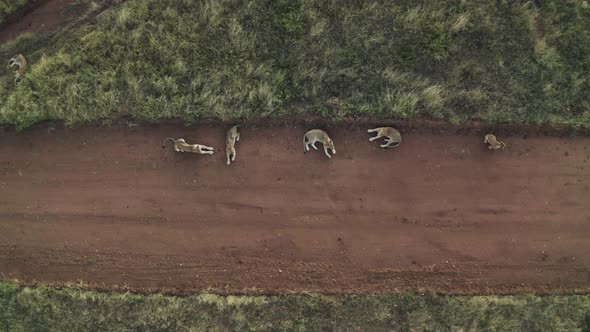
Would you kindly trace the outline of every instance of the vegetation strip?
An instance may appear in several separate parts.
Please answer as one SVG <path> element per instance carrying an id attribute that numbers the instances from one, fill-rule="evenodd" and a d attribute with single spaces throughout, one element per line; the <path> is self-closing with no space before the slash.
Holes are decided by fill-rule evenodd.
<path id="1" fill-rule="evenodd" d="M 10 19 L 13 14 L 15 15 L 20 10 L 22 10 L 36 2 L 36 0 L 4 0 L 0 2 L 0 27 L 4 24 Z"/>
<path id="2" fill-rule="evenodd" d="M 0 70 L 0 123 L 26 127 L 44 120 L 63 120 L 70 125 L 83 122 L 118 118 L 125 116 L 152 121 L 168 118 L 177 118 L 190 122 L 205 118 L 222 120 L 316 114 L 333 119 L 357 116 L 392 119 L 429 118 L 447 120 L 456 123 L 469 119 L 479 119 L 487 122 L 544 123 L 590 127 L 590 29 L 590 6 L 587 1 L 514 2 L 510 1 L 474 2 L 439 1 L 417 4 L 413 1 L 346 2 L 305 0 L 248 1 L 132 0 L 101 13 L 94 24 L 43 36 L 25 36 L 0 48 L 0 58 L 9 59 L 17 53 L 27 54 L 32 65 L 27 81 L 15 86 L 12 71 L 3 66 Z"/>
<path id="3" fill-rule="evenodd" d="M 442 296 L 407 293 L 387 295 L 352 295 L 334 296 L 312 295 L 258 296 L 223 296 L 204 294 L 185 297 L 177 297 L 158 295 L 139 295 L 127 293 L 100 293 L 68 288 L 64 289 L 40 288 L 22 288 L 10 283 L 2 283 L 0 287 L 0 329 L 7 331 L 32 331 L 36 330 L 69 331 L 105 330 L 114 331 L 143 330 L 198 331 L 233 330 L 334 330 L 340 331 L 359 330 L 425 330 L 436 331 L 459 330 L 550 331 L 586 331 L 590 329 L 590 295 L 559 296 Z"/>

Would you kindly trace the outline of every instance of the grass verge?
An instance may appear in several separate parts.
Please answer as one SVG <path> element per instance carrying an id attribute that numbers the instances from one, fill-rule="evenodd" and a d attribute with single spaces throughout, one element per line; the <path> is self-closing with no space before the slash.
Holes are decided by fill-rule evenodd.
<path id="1" fill-rule="evenodd" d="M 23 8 L 30 3 L 36 0 L 4 0 L 0 2 L 0 26 L 5 23 L 8 18 L 14 13 L 20 9 Z"/>
<path id="2" fill-rule="evenodd" d="M 0 123 L 23 128 L 45 120 L 64 120 L 68 125 L 127 116 L 152 121 L 168 118 L 179 118 L 189 122 L 205 118 L 211 119 L 260 118 L 312 114 L 331 119 L 360 116 L 391 119 L 432 118 L 458 123 L 470 118 L 495 123 L 557 124 L 590 127 L 590 4 L 587 0 L 507 1 L 470 2 L 455 0 L 420 2 L 411 1 L 263 0 L 130 0 L 99 15 L 96 23 L 45 36 L 26 36 L 0 47 L 0 58 L 8 58 L 19 52 L 27 54 L 33 64 L 27 81 L 15 87 L 9 68 L 0 68 Z"/>
<path id="3" fill-rule="evenodd" d="M 159 295 L 140 295 L 125 293 L 99 293 L 74 289 L 22 288 L 10 283 L 1 283 L 0 288 L 0 330 L 9 331 L 155 331 L 288 330 L 379 331 L 383 330 L 412 331 L 486 330 L 519 331 L 590 331 L 590 295 L 552 296 L 440 296 L 405 293 L 392 295 L 353 295 L 333 296 L 311 295 L 259 296 L 221 296 L 206 294 L 184 297 L 175 297 Z"/>

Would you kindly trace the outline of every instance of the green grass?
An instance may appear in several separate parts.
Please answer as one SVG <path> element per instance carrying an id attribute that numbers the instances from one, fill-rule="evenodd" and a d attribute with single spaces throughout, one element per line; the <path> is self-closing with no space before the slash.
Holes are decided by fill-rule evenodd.
<path id="1" fill-rule="evenodd" d="M 332 119 L 359 116 L 388 119 L 432 118 L 458 123 L 471 118 L 493 123 L 562 124 L 590 128 L 590 4 L 588 0 L 500 1 L 471 1 L 449 0 L 418 2 L 413 1 L 259 0 L 130 0 L 122 5 L 102 13 L 95 24 L 45 36 L 26 36 L 14 42 L 0 47 L 0 58 L 7 59 L 19 51 L 27 54 L 33 64 L 28 80 L 16 87 L 9 68 L 0 68 L 0 123 L 23 128 L 44 120 L 63 120 L 69 125 L 98 120 L 128 117 L 151 121 L 177 117 L 191 123 L 199 119 L 261 118 L 313 114 Z"/>
<path id="2" fill-rule="evenodd" d="M 332 296 L 308 295 L 272 296 L 220 296 L 208 294 L 197 295 L 183 298 L 158 295 L 140 295 L 116 293 L 98 293 L 74 289 L 24 288 L 5 283 L 0 285 L 0 331 L 241 331 L 245 330 L 350 331 L 547 331 L 590 331 L 590 295 L 552 296 L 448 296 L 420 295 L 408 293 L 393 295 L 354 295 Z"/>
<path id="3" fill-rule="evenodd" d="M 32 1 L 33 0 L 4 0 L 0 1 L 0 24 L 4 23 L 9 16 L 26 5 Z"/>

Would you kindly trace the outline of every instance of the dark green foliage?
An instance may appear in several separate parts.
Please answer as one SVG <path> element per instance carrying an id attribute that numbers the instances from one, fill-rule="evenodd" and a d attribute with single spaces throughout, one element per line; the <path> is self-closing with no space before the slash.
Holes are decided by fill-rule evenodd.
<path id="1" fill-rule="evenodd" d="M 158 295 L 149 296 L 115 293 L 99 293 L 69 289 L 58 290 L 47 288 L 21 288 L 8 284 L 0 284 L 0 331 L 160 331 L 273 330 L 344 331 L 483 331 L 579 331 L 587 328 L 590 311 L 590 296 L 440 296 L 405 293 L 394 295 L 353 295 L 339 296 L 297 295 L 265 297 L 200 295 L 183 298 Z"/>
<path id="2" fill-rule="evenodd" d="M 146 120 L 180 118 L 190 122 L 202 118 L 227 120 L 236 118 L 269 117 L 298 114 L 319 114 L 332 119 L 358 115 L 391 119 L 425 117 L 459 122 L 468 119 L 479 119 L 490 122 L 549 123 L 590 127 L 590 3 L 586 0 L 506 1 L 471 1 L 449 0 L 418 2 L 414 1 L 302 0 L 131 0 L 100 15 L 96 24 L 49 36 L 26 37 L 0 48 L 0 56 L 6 58 L 17 52 L 29 54 L 33 63 L 28 82 L 15 87 L 10 71 L 0 68 L 0 123 L 16 125 L 21 128 L 43 120 L 64 120 L 69 124 L 128 116 Z"/>
<path id="3" fill-rule="evenodd" d="M 6 21 L 7 17 L 26 5 L 32 1 L 30 0 L 3 0 L 1 1 L 0 2 L 0 24 L 4 23 Z"/>

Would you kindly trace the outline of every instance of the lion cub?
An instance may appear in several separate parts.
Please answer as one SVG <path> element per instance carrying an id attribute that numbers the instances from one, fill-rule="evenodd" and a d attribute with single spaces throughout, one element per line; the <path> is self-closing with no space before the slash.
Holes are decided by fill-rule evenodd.
<path id="1" fill-rule="evenodd" d="M 176 139 L 169 137 L 163 141 L 162 147 L 165 148 L 167 140 L 172 140 L 174 143 L 174 150 L 177 152 L 190 152 L 200 154 L 214 154 L 214 148 L 199 144 L 189 144 L 182 138 Z"/>
<path id="2" fill-rule="evenodd" d="M 382 137 L 386 137 L 385 143 L 379 146 L 383 148 L 396 147 L 400 145 L 402 141 L 401 135 L 399 131 L 392 127 L 378 127 L 380 128 L 369 129 L 367 133 L 377 132 L 377 136 L 369 138 L 371 142 L 378 139 Z"/>
<path id="3" fill-rule="evenodd" d="M 237 128 L 244 125 L 242 124 L 238 125 L 236 125 L 232 127 L 227 131 L 226 136 L 226 149 L 227 165 L 230 165 L 230 158 L 231 156 L 231 161 L 235 161 L 236 155 L 235 145 L 240 139 L 240 134 Z"/>
<path id="4" fill-rule="evenodd" d="M 331 149 L 333 154 L 336 154 L 336 151 L 333 142 L 330 138 L 326 132 L 320 129 L 313 129 L 306 132 L 303 138 L 304 149 L 304 153 L 309 150 L 309 144 L 316 150 L 318 150 L 314 143 L 319 142 L 323 143 L 325 153 L 327 157 L 332 158 L 327 149 Z"/>
<path id="5" fill-rule="evenodd" d="M 24 74 L 28 67 L 28 63 L 25 57 L 21 54 L 18 54 L 9 60 L 9 64 L 11 66 L 9 67 L 18 66 L 18 68 L 15 72 L 15 83 L 19 83 L 24 78 Z"/>
<path id="6" fill-rule="evenodd" d="M 486 134 L 484 137 L 484 143 L 485 143 L 489 144 L 488 149 L 493 150 L 502 149 L 502 150 L 507 146 L 504 142 L 497 140 L 496 136 L 492 134 Z"/>

